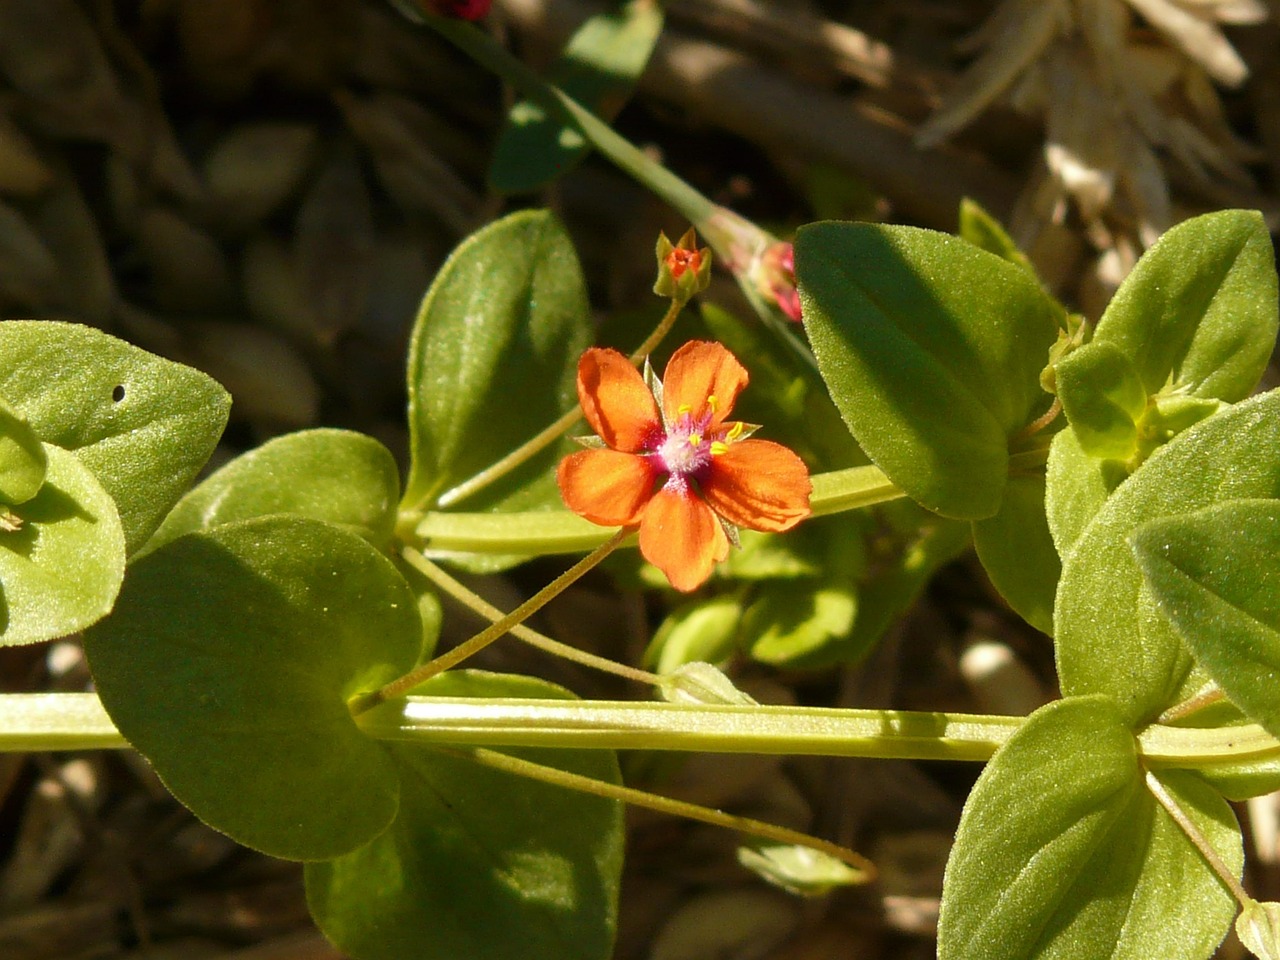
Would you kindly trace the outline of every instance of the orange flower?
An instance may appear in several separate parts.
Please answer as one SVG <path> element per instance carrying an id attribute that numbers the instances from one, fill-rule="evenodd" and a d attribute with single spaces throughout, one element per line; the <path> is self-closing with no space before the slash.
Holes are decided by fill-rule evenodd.
<path id="1" fill-rule="evenodd" d="M 677 350 L 666 367 L 663 385 L 649 374 L 650 386 L 624 355 L 612 349 L 592 348 L 579 361 L 577 388 L 584 415 L 599 438 L 593 448 L 567 456 L 559 466 L 557 480 L 567 507 L 592 522 L 609 526 L 639 526 L 639 550 L 679 591 L 693 591 L 709 577 L 715 563 L 725 559 L 737 526 L 772 532 L 788 530 L 809 515 L 810 479 L 804 463 L 791 450 L 770 441 L 746 439 L 754 427 L 725 420 L 749 378 L 746 369 L 719 343 L 693 341 Z"/>

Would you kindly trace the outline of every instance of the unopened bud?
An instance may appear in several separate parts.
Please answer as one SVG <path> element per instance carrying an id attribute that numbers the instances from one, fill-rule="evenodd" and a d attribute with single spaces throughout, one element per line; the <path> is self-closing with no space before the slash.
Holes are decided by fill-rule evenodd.
<path id="1" fill-rule="evenodd" d="M 706 289 L 710 282 L 711 252 L 709 248 L 698 248 L 695 232 L 691 227 L 674 246 L 664 233 L 660 233 L 656 248 L 658 276 L 653 289 L 660 296 L 683 301 L 689 300 L 693 295 Z"/>

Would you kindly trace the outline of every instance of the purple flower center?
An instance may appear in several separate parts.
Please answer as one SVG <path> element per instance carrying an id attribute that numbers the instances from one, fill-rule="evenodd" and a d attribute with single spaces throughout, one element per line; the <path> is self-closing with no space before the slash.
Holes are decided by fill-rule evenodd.
<path id="1" fill-rule="evenodd" d="M 694 421 L 689 414 L 681 414 L 665 434 L 657 438 L 656 446 L 649 455 L 655 460 L 661 472 L 668 474 L 667 488 L 685 490 L 690 478 L 696 479 L 698 474 L 706 469 L 712 458 L 712 444 L 718 437 L 708 434 L 707 429 L 712 416 L 708 413 Z"/>

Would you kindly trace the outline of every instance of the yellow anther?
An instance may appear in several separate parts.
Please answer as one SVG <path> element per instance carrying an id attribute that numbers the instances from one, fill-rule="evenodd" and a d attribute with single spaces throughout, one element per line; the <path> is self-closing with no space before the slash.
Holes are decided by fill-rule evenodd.
<path id="1" fill-rule="evenodd" d="M 688 438 L 689 445 L 697 448 L 702 442 L 702 438 L 701 434 L 695 433 L 691 433 Z"/>
<path id="2" fill-rule="evenodd" d="M 733 424 L 726 436 L 726 440 L 731 442 L 738 439 L 742 435 L 745 430 L 745 422 L 739 421 Z"/>
<path id="3" fill-rule="evenodd" d="M 677 409 L 677 415 L 686 415 L 690 413 L 692 409 L 690 405 L 686 404 L 680 404 Z"/>
<path id="4" fill-rule="evenodd" d="M 713 441 L 710 447 L 710 453 L 714 456 L 721 455 L 728 451 L 728 446 L 726 443 L 719 441 Z"/>
<path id="5" fill-rule="evenodd" d="M 707 399 L 707 405 L 712 414 L 716 413 L 716 411 L 718 404 L 718 398 L 714 395 L 710 395 Z"/>

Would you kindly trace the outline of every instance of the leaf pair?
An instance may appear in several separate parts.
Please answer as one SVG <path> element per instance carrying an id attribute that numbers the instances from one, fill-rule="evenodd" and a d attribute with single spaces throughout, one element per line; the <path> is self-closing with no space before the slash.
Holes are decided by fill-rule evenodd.
<path id="1" fill-rule="evenodd" d="M 8 529 L 0 531 L 0 644 L 30 643 L 75 633 L 108 613 L 123 578 L 126 555 L 146 540 L 210 455 L 225 425 L 230 399 L 216 383 L 198 371 L 161 359 L 90 328 L 56 322 L 8 321 L 0 324 L 0 487 Z"/>

